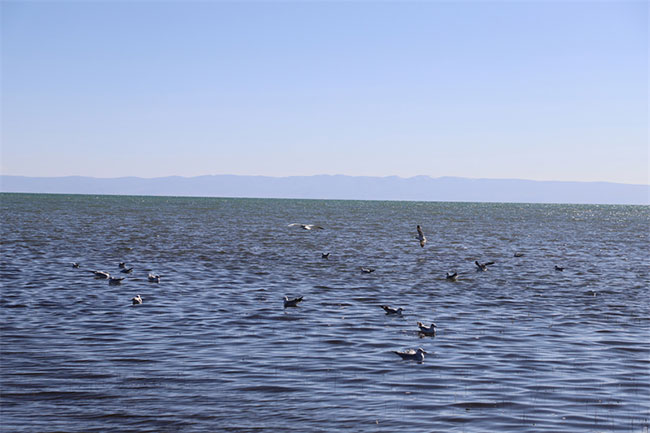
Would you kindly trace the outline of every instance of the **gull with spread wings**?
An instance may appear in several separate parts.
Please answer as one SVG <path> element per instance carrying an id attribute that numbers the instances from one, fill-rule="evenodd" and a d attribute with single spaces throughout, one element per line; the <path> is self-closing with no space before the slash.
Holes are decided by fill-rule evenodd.
<path id="1" fill-rule="evenodd" d="M 320 229 L 324 229 L 323 227 L 318 225 L 313 224 L 309 224 L 291 223 L 293 224 L 289 224 L 288 227 L 299 226 L 303 229 L 306 230 Z"/>
<path id="2" fill-rule="evenodd" d="M 421 228 L 420 225 L 417 225 L 417 230 L 418 234 L 417 239 L 419 240 L 421 248 L 422 247 L 425 247 L 424 246 L 427 241 L 426 237 L 425 237 Z"/>

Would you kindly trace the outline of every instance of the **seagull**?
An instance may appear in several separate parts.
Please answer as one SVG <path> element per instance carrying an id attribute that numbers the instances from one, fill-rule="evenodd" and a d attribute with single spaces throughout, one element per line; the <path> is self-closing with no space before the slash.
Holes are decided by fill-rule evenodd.
<path id="1" fill-rule="evenodd" d="M 290 227 L 295 226 L 299 226 L 303 229 L 305 230 L 320 229 L 325 229 L 322 227 L 317 225 L 311 224 L 307 224 L 294 223 L 287 225 Z"/>
<path id="2" fill-rule="evenodd" d="M 110 274 L 108 272 L 92 270 L 88 272 L 92 272 L 94 274 L 95 278 L 102 279 L 106 279 L 110 278 Z"/>
<path id="3" fill-rule="evenodd" d="M 515 252 L 514 255 L 514 257 L 522 257 L 524 254 L 520 252 Z"/>
<path id="4" fill-rule="evenodd" d="M 557 271 L 562 271 L 565 269 L 562 267 L 560 267 L 556 265 L 555 264 L 554 269 Z"/>
<path id="5" fill-rule="evenodd" d="M 371 273 L 375 271 L 376 270 L 372 268 L 368 268 L 362 267 L 361 269 L 362 273 Z"/>
<path id="6" fill-rule="evenodd" d="M 132 305 L 136 305 L 144 303 L 143 302 L 143 300 L 140 295 L 136 295 L 138 296 L 132 298 Z"/>
<path id="7" fill-rule="evenodd" d="M 329 259 L 330 254 L 329 252 L 327 253 L 322 253 L 322 258 L 325 259 Z"/>
<path id="8" fill-rule="evenodd" d="M 71 264 L 73 268 L 78 268 L 80 267 L 80 263 L 76 262 L 72 262 Z"/>
<path id="9" fill-rule="evenodd" d="M 297 307 L 297 304 L 303 300 L 303 297 L 301 296 L 297 298 L 289 299 L 286 295 L 284 298 L 284 306 L 285 308 L 290 307 Z"/>
<path id="10" fill-rule="evenodd" d="M 148 281 L 150 282 L 154 282 L 159 283 L 160 281 L 160 275 L 156 275 L 149 273 L 148 276 Z"/>
<path id="11" fill-rule="evenodd" d="M 109 277 L 108 281 L 110 285 L 116 285 L 121 284 L 121 283 L 124 279 L 124 277 L 119 278 L 117 277 Z"/>
<path id="12" fill-rule="evenodd" d="M 403 309 L 404 308 L 400 307 L 396 309 L 386 305 L 380 305 L 381 308 L 385 311 L 387 315 L 397 315 L 402 316 Z"/>
<path id="13" fill-rule="evenodd" d="M 457 281 L 458 277 L 458 276 L 457 272 L 452 273 L 454 274 L 447 273 L 446 278 L 446 280 L 453 281 Z"/>
<path id="14" fill-rule="evenodd" d="M 421 348 L 416 349 L 418 350 L 410 349 L 402 352 L 396 351 L 393 352 L 398 355 L 403 359 L 406 360 L 414 360 L 418 362 L 422 362 L 424 359 L 424 353 L 428 353 Z"/>
<path id="15" fill-rule="evenodd" d="M 428 327 L 422 323 L 418 321 L 417 324 L 420 329 L 420 333 L 427 335 L 434 336 L 436 335 L 436 327 L 435 323 L 430 323 L 432 324 Z"/>
<path id="16" fill-rule="evenodd" d="M 132 272 L 133 271 L 133 267 L 129 268 L 124 268 L 119 272 L 124 273 L 126 273 L 127 274 Z"/>
<path id="17" fill-rule="evenodd" d="M 124 268 L 126 267 L 125 262 L 121 262 L 118 264 L 119 268 Z"/>
<path id="18" fill-rule="evenodd" d="M 419 240 L 420 244 L 421 247 L 425 247 L 424 246 L 427 241 L 420 226 L 421 225 L 417 225 L 417 230 L 418 234 L 417 239 Z"/>
<path id="19" fill-rule="evenodd" d="M 487 271 L 487 266 L 494 264 L 494 262 L 487 262 L 483 264 L 482 264 L 477 261 L 475 261 L 475 263 L 477 267 L 477 271 Z"/>

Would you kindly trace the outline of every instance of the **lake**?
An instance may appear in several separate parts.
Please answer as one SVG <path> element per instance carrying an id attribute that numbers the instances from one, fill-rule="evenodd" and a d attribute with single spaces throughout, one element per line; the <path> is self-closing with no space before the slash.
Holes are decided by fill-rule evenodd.
<path id="1" fill-rule="evenodd" d="M 1 289 L 0 432 L 199 432 L 226 431 L 340 432 L 450 431 L 459 432 L 648 432 L 650 421 L 650 206 L 631 206 L 243 199 L 15 194 L 0 194 L 2 230 Z M 393 352 L 421 347 L 427 352 L 422 363 L 402 359 Z M 90 270 L 101 270 L 126 278 L 118 286 L 94 277 Z M 419 335 L 416 321 L 437 324 L 436 337 Z M 386 315 L 380 304 L 404 308 L 403 316 Z M 283 297 L 305 297 L 295 308 L 284 308 Z M 421 248 L 416 237 L 418 223 L 429 241 Z M 478 272 L 474 262 L 494 262 L 486 272 Z M 293 223 L 321 225 L 323 229 L 305 230 Z M 119 261 L 135 269 L 129 274 L 120 273 Z M 149 272 L 161 275 L 159 284 L 147 281 Z M 456 283 L 445 279 L 447 271 L 459 273 Z M 140 294 L 144 304 L 132 306 L 131 298 Z M 361 267 L 374 268 L 374 273 L 361 273 Z"/>

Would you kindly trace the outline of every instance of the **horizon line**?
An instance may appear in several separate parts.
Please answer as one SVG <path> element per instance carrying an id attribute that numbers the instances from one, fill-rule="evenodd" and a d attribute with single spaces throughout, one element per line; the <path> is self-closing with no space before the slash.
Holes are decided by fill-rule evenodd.
<path id="1" fill-rule="evenodd" d="M 203 177 L 231 176 L 236 177 L 256 177 L 278 179 L 309 177 L 339 177 L 362 178 L 374 178 L 378 179 L 387 178 L 396 178 L 406 180 L 418 178 L 439 179 L 461 179 L 470 180 L 507 181 L 545 182 L 568 183 L 601 183 L 625 185 L 636 186 L 646 186 L 650 187 L 650 183 L 627 183 L 618 181 L 596 180 L 547 180 L 516 178 L 491 178 L 483 177 L 477 178 L 458 176 L 450 176 L 448 175 L 435 177 L 430 175 L 417 175 L 406 177 L 395 175 L 358 175 L 336 174 L 289 175 L 281 176 L 262 175 L 240 174 L 206 174 L 189 176 L 177 175 L 171 175 L 148 177 L 132 176 L 101 177 L 82 175 L 37 176 L 5 174 L 0 173 L 0 176 L 15 177 L 49 179 L 70 178 L 75 177 L 107 180 L 116 179 L 124 179 L 131 178 L 149 180 L 169 178 L 178 178 L 189 179 Z"/>

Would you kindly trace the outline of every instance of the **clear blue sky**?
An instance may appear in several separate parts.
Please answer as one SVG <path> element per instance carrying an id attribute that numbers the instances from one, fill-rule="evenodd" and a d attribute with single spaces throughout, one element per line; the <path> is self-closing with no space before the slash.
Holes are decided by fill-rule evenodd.
<path id="1" fill-rule="evenodd" d="M 279 176 L 329 174 L 411 177 L 416 175 L 618 182 L 648 184 L 648 2 L 319 2 L 315 3 L 271 2 L 2 2 L 2 174 L 37 176 L 89 175 L 97 177 L 238 174 Z"/>

